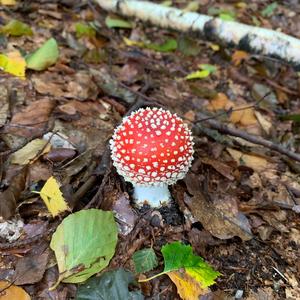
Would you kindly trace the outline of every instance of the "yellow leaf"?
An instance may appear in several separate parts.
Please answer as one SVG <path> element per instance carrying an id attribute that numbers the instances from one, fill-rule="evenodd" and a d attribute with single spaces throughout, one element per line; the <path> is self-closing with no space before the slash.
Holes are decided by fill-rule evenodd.
<path id="1" fill-rule="evenodd" d="M 201 287 L 201 284 L 192 277 L 185 272 L 183 268 L 179 271 L 174 271 L 167 273 L 167 274 L 174 283 L 176 285 L 178 293 L 183 300 L 198 300 L 200 296 L 207 294 L 209 291 L 209 289 Z"/>
<path id="2" fill-rule="evenodd" d="M 269 167 L 268 161 L 262 157 L 256 156 L 255 155 L 243 154 L 242 152 L 229 148 L 227 148 L 227 150 L 236 162 L 240 165 L 244 165 L 248 167 L 253 169 L 255 171 L 262 171 Z"/>
<path id="3" fill-rule="evenodd" d="M 14 0 L 0 0 L 0 4 L 2 5 L 11 6 L 16 5 L 16 1 Z"/>
<path id="4" fill-rule="evenodd" d="M 235 107 L 235 109 L 241 109 L 239 110 L 233 111 L 230 117 L 230 121 L 234 124 L 236 124 L 238 123 L 244 126 L 252 125 L 257 123 L 257 120 L 254 113 L 254 109 L 252 108 L 243 109 L 243 107 Z"/>
<path id="5" fill-rule="evenodd" d="M 234 106 L 234 103 L 228 99 L 228 97 L 223 93 L 218 93 L 210 102 L 207 106 L 207 109 L 211 111 L 215 111 L 223 109 L 223 110 L 227 110 Z"/>
<path id="6" fill-rule="evenodd" d="M 220 46 L 217 44 L 211 44 L 210 47 L 214 52 L 215 50 L 215 52 L 220 50 Z"/>
<path id="7" fill-rule="evenodd" d="M 49 211 L 52 215 L 54 217 L 63 212 L 67 210 L 70 210 L 60 190 L 60 187 L 56 179 L 53 176 L 48 179 L 43 187 L 39 193 L 41 198 L 42 198 Z"/>
<path id="8" fill-rule="evenodd" d="M 144 47 L 144 43 L 143 42 L 139 42 L 137 41 L 131 40 L 125 37 L 123 37 L 123 39 L 126 45 L 129 46 L 133 46 Z"/>
<path id="9" fill-rule="evenodd" d="M 0 290 L 2 291 L 0 295 L 0 299 L 3 300 L 31 300 L 31 297 L 21 288 L 14 285 L 6 281 L 0 281 Z"/>
<path id="10" fill-rule="evenodd" d="M 15 164 L 24 165 L 29 164 L 27 163 L 32 163 L 41 155 L 50 151 L 51 145 L 46 143 L 48 142 L 47 141 L 40 139 L 34 139 L 22 148 L 11 155 L 11 163 Z"/>
<path id="11" fill-rule="evenodd" d="M 241 62 L 249 57 L 249 54 L 247 52 L 239 50 L 237 50 L 233 53 L 232 57 L 232 61 L 235 66 L 241 65 L 240 64 Z"/>
<path id="12" fill-rule="evenodd" d="M 1 69 L 6 72 L 19 77 L 22 79 L 25 79 L 25 74 L 26 62 L 24 58 L 21 55 L 19 51 L 15 51 L 7 54 L 0 54 L 0 69 Z"/>

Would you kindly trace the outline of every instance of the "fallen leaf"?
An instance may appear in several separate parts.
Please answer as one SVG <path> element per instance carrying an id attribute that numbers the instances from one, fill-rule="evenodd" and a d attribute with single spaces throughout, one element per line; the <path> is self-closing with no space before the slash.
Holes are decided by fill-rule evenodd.
<path id="1" fill-rule="evenodd" d="M 80 22 L 75 24 L 76 37 L 78 38 L 85 37 L 89 37 L 89 38 L 97 36 L 96 35 L 96 31 L 91 25 L 84 23 Z"/>
<path id="2" fill-rule="evenodd" d="M 16 5 L 16 1 L 14 0 L 1 0 L 0 3 L 1 5 L 12 6 Z"/>
<path id="3" fill-rule="evenodd" d="M 254 113 L 254 109 L 252 108 L 245 108 L 244 110 L 244 106 L 237 106 L 233 109 L 237 109 L 239 110 L 235 110 L 231 113 L 230 118 L 231 123 L 235 124 L 239 124 L 238 123 L 243 126 L 253 125 L 257 123 L 257 120 Z"/>
<path id="4" fill-rule="evenodd" d="M 46 69 L 50 66 L 54 64 L 55 64 L 59 57 L 59 52 L 57 43 L 55 39 L 51 38 L 45 42 L 41 47 L 31 54 L 27 55 L 26 58 L 27 68 L 32 70 L 41 71 Z"/>
<path id="5" fill-rule="evenodd" d="M 176 285 L 178 293 L 183 300 L 194 300 L 199 299 L 199 297 L 204 295 L 208 293 L 210 289 L 206 288 L 203 288 L 199 282 L 182 270 L 183 271 L 173 271 L 168 273 L 168 275 L 175 285 Z"/>
<path id="6" fill-rule="evenodd" d="M 27 172 L 27 167 L 25 167 L 15 176 L 14 176 L 7 189 L 0 193 L 0 217 L 6 220 L 10 218 L 15 215 L 17 204 L 19 200 L 21 193 L 25 188 Z"/>
<path id="7" fill-rule="evenodd" d="M 225 93 L 219 93 L 213 97 L 209 102 L 209 103 L 206 108 L 211 111 L 224 110 L 228 110 L 234 107 L 235 106 L 233 102 L 230 100 L 228 98 Z"/>
<path id="8" fill-rule="evenodd" d="M 229 148 L 227 148 L 227 150 L 236 162 L 240 165 L 244 165 L 256 171 L 262 171 L 269 167 L 269 163 L 268 162 L 265 158 L 258 156 L 253 155 L 245 154 L 237 150 Z"/>
<path id="9" fill-rule="evenodd" d="M 136 272 L 138 273 L 142 273 L 150 271 L 154 269 L 158 264 L 156 255 L 153 249 L 151 248 L 147 248 L 149 249 L 144 249 L 137 251 L 133 254 L 132 258 L 134 262 Z"/>
<path id="10" fill-rule="evenodd" d="M 17 285 L 32 284 L 38 282 L 42 279 L 47 266 L 47 265 L 49 254 L 50 253 L 46 252 L 38 256 L 34 255 L 26 257 L 23 257 L 19 259 L 15 267 L 15 276 L 14 283 Z"/>
<path id="11" fill-rule="evenodd" d="M 237 50 L 233 53 L 232 57 L 232 61 L 235 66 L 239 66 L 241 63 L 243 61 L 249 58 L 249 53 L 245 52 L 246 51 Z"/>
<path id="12" fill-rule="evenodd" d="M 246 241 L 252 239 L 252 235 L 250 229 L 249 223 L 247 221 L 245 225 L 245 216 L 240 213 L 235 217 L 228 216 L 218 209 L 216 209 L 214 205 L 203 199 L 205 198 L 199 195 L 199 193 L 190 199 L 185 196 L 185 202 L 188 206 L 194 218 L 200 222 L 206 230 L 210 232 L 212 235 L 221 239 L 229 239 L 235 236 L 239 236 L 241 239 Z M 243 216 L 241 221 L 239 220 L 239 216 Z"/>
<path id="13" fill-rule="evenodd" d="M 199 256 L 193 254 L 192 247 L 189 245 L 185 245 L 178 241 L 172 243 L 164 245 L 161 250 L 164 258 L 164 265 L 165 263 L 163 274 L 168 274 L 174 271 L 178 271 L 183 268 L 187 275 L 192 277 L 195 281 L 199 283 L 203 289 L 215 283 L 215 279 L 221 275 L 220 273 L 216 271 Z"/>
<path id="14" fill-rule="evenodd" d="M 1 69 L 6 72 L 11 74 L 17 76 L 22 79 L 25 79 L 25 74 L 26 62 L 24 58 L 21 55 L 19 51 L 14 51 L 4 55 L 6 54 L 0 54 L 0 69 Z"/>
<path id="15" fill-rule="evenodd" d="M 31 297 L 21 288 L 14 285 L 9 282 L 5 281 L 0 281 L 0 290 L 2 291 L 1 294 L 0 299 L 3 300 L 31 300 Z"/>
<path id="16" fill-rule="evenodd" d="M 43 200 L 49 211 L 52 215 L 54 217 L 65 211 L 70 210 L 60 190 L 60 187 L 57 180 L 52 176 L 46 182 L 40 192 L 38 192 Z"/>
<path id="17" fill-rule="evenodd" d="M 234 176 L 232 175 L 233 169 L 228 165 L 227 164 L 217 160 L 206 157 L 207 158 L 202 158 L 201 161 L 204 164 L 210 165 L 211 166 L 218 172 L 228 179 L 230 180 L 234 180 Z"/>
<path id="18" fill-rule="evenodd" d="M 189 74 L 184 78 L 187 80 L 198 79 L 202 79 L 207 77 L 211 74 L 216 72 L 217 70 L 216 66 L 215 66 L 208 64 L 200 64 L 199 66 L 200 70 L 193 72 Z"/>
<path id="19" fill-rule="evenodd" d="M 129 29 L 133 27 L 132 23 L 121 18 L 116 16 L 110 16 L 108 15 L 105 20 L 105 23 L 108 28 L 129 28 Z"/>
<path id="20" fill-rule="evenodd" d="M 129 290 L 129 286 L 135 285 L 135 281 L 134 277 L 132 273 L 123 269 L 119 269 L 103 273 L 100 277 L 94 277 L 90 279 L 84 284 L 78 286 L 76 297 L 76 300 L 83 300 L 87 299 L 94 300 L 102 299 L 125 300 L 143 300 L 144 298 L 140 291 L 132 291 L 132 289 Z"/>
<path id="21" fill-rule="evenodd" d="M 129 199 L 130 198 L 123 193 L 118 195 L 116 201 L 114 201 L 112 209 L 115 215 L 116 220 L 119 224 L 119 229 L 120 233 L 124 235 L 128 235 L 134 228 L 138 217 L 134 210 L 130 204 Z"/>
<path id="22" fill-rule="evenodd" d="M 257 119 L 261 127 L 262 127 L 266 134 L 270 134 L 271 129 L 273 126 L 273 124 L 264 116 L 260 113 L 260 112 L 256 111 L 254 112 Z"/>
<path id="23" fill-rule="evenodd" d="M 32 138 L 33 136 L 37 136 L 43 133 L 44 128 L 55 105 L 55 101 L 48 98 L 44 98 L 37 101 L 32 102 L 25 108 L 19 112 L 14 114 L 11 121 L 10 126 L 8 130 L 9 133 L 14 134 L 18 136 L 28 137 Z"/>
<path id="24" fill-rule="evenodd" d="M 88 210 L 82 210 L 66 217 L 58 227 L 52 237 L 50 245 L 51 249 L 55 252 L 56 257 L 60 274 L 56 284 L 51 289 L 55 289 L 60 282 L 73 283 L 78 283 L 87 280 L 88 278 L 104 269 L 109 263 L 115 252 L 115 248 L 117 243 L 117 227 L 112 212 L 104 211 L 96 209 L 90 209 Z"/>
<path id="25" fill-rule="evenodd" d="M 31 163 L 33 163 L 40 156 L 50 151 L 51 146 L 46 141 L 42 139 L 34 139 L 22 148 L 11 155 L 11 163 L 15 164 L 24 165 Z"/>
<path id="26" fill-rule="evenodd" d="M 5 25 L 0 28 L 0 32 L 7 35 L 16 36 L 31 36 L 33 33 L 30 27 L 26 24 L 20 21 L 16 20 L 12 20 L 7 24 Z"/>

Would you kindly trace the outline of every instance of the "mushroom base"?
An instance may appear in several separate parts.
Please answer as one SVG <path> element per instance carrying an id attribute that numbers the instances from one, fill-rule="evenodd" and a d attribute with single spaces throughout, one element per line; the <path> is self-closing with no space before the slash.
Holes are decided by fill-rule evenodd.
<path id="1" fill-rule="evenodd" d="M 157 186 L 135 186 L 134 184 L 134 192 L 133 196 L 135 200 L 135 204 L 139 207 L 141 207 L 145 204 L 147 204 L 152 207 L 160 207 L 164 205 L 168 205 L 170 201 L 171 197 L 168 187 L 168 185 L 164 184 L 165 185 Z"/>

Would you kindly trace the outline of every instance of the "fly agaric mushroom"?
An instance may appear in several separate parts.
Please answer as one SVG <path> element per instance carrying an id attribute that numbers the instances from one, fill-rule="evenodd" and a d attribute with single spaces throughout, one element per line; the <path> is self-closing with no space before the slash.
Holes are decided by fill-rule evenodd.
<path id="1" fill-rule="evenodd" d="M 171 198 L 168 186 L 183 178 L 186 174 L 190 166 L 193 159 L 193 143 L 191 133 L 187 126 L 178 116 L 160 108 L 147 108 L 137 110 L 129 116 L 124 118 L 121 124 L 116 128 L 113 136 L 110 142 L 113 163 L 116 168 L 118 173 L 124 177 L 125 181 L 131 182 L 134 187 L 134 197 L 136 204 L 140 207 L 145 203 L 153 207 L 158 207 L 164 204 L 168 204 Z"/>

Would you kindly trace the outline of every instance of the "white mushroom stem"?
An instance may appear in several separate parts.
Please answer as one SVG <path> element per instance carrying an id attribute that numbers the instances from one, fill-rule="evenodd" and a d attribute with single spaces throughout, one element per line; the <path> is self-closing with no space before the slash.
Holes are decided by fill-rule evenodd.
<path id="1" fill-rule="evenodd" d="M 234 45 L 246 50 L 265 55 L 278 57 L 292 64 L 298 69 L 300 69 L 300 40 L 296 38 L 277 31 L 251 26 L 236 22 L 228 21 L 224 21 L 219 18 L 214 18 L 210 16 L 200 14 L 193 12 L 187 12 L 171 7 L 167 7 L 147 1 L 131 0 L 96 0 L 97 3 L 104 9 L 129 17 L 135 17 L 143 21 L 150 22 L 158 26 L 165 27 L 185 32 L 194 32 L 199 33 L 210 39 L 219 41 L 227 44 Z"/>
<path id="2" fill-rule="evenodd" d="M 142 204 L 147 204 L 151 206 L 152 207 L 161 207 L 162 205 L 166 205 L 170 202 L 171 196 L 167 184 L 162 184 L 164 185 L 156 186 L 150 186 L 134 185 L 134 195 L 135 203 L 138 207 L 142 207 L 144 205 Z"/>

